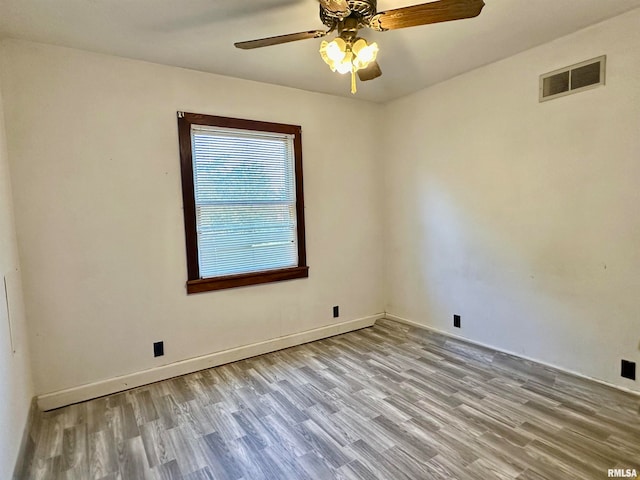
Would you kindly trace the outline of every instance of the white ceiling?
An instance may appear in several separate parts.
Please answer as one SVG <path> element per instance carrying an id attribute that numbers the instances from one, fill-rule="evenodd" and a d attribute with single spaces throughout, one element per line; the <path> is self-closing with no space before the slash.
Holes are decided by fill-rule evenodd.
<path id="1" fill-rule="evenodd" d="M 247 51 L 233 48 L 233 42 L 314 29 L 325 29 L 318 17 L 318 5 L 316 0 L 0 0 L 0 36 L 20 38 L 77 48 L 320 92 L 349 96 L 349 78 L 330 71 L 318 54 L 320 38 Z M 384 73 L 382 77 L 360 85 L 357 96 L 362 99 L 381 102 L 399 97 L 485 64 L 501 59 L 640 6 L 640 0 L 485 0 L 486 6 L 478 18 L 379 33 L 365 29 L 363 37 L 379 42 L 380 50 L 378 59 Z M 423 2 L 419 0 L 378 0 L 379 11 Z"/>

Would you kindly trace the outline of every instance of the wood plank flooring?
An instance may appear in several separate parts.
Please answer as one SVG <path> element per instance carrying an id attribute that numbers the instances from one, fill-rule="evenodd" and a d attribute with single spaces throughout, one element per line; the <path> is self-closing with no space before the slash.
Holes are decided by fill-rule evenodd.
<path id="1" fill-rule="evenodd" d="M 23 479 L 69 479 L 134 480 L 147 479 L 220 480 L 329 479 L 356 480 L 449 479 L 509 479 L 534 480 L 607 478 L 608 468 L 636 468 L 640 474 L 640 398 L 510 356 L 471 345 L 430 332 L 383 320 L 374 327 L 184 376 L 42 414 L 34 454 Z"/>

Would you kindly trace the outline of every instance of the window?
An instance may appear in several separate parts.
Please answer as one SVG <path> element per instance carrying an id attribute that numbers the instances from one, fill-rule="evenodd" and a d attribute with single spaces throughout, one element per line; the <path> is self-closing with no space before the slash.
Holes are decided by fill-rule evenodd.
<path id="1" fill-rule="evenodd" d="M 301 134 L 299 126 L 178 112 L 178 118 L 188 275 L 187 292 L 194 293 L 306 277 L 308 273 L 305 248 Z"/>

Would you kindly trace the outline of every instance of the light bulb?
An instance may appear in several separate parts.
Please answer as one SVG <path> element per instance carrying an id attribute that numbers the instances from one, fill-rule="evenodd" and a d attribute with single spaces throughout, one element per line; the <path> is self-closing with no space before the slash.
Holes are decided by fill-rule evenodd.
<path id="1" fill-rule="evenodd" d="M 339 47 L 331 42 L 326 51 L 328 58 L 335 62 L 341 62 L 344 57 L 344 52 L 340 51 Z"/>
<path id="2" fill-rule="evenodd" d="M 352 66 L 351 62 L 341 62 L 343 63 L 336 64 L 336 71 L 337 71 L 341 74 L 345 74 L 351 71 L 352 67 Z"/>
<path id="3" fill-rule="evenodd" d="M 354 43 L 353 47 L 353 51 L 356 56 L 353 62 L 355 69 L 357 70 L 365 68 L 373 61 L 375 60 L 379 49 L 375 42 L 368 46 L 364 39 L 360 38 Z"/>
<path id="4" fill-rule="evenodd" d="M 335 41 L 329 42 L 323 41 L 319 51 L 324 61 L 330 66 L 333 71 L 335 71 L 335 64 L 341 62 L 344 58 L 345 54 L 344 49 L 341 49 L 340 42 L 336 42 L 337 38 Z"/>
<path id="5" fill-rule="evenodd" d="M 359 61 L 365 64 L 365 66 L 376 59 L 377 54 L 379 50 L 378 46 L 375 42 L 370 45 L 363 48 L 359 51 L 357 55 Z"/>
<path id="6" fill-rule="evenodd" d="M 328 44 L 327 49 L 327 56 L 335 62 L 340 62 L 344 60 L 346 53 L 346 43 L 342 38 L 338 37 Z"/>
<path id="7" fill-rule="evenodd" d="M 345 53 L 344 60 L 335 64 L 335 70 L 342 74 L 345 74 L 351 71 L 353 67 L 352 62 L 353 58 L 353 54 L 350 50 Z"/>

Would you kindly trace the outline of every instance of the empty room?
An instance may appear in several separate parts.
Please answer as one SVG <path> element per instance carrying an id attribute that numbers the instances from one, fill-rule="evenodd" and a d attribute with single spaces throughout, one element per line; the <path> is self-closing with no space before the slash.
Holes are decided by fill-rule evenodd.
<path id="1" fill-rule="evenodd" d="M 445 480 L 540 480 L 640 478 L 640 240 L 640 0 L 226 0 L 0 0 L 0 479 L 31 480 Z"/>

